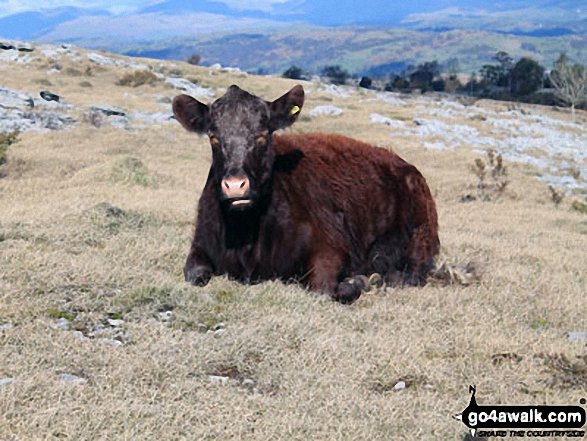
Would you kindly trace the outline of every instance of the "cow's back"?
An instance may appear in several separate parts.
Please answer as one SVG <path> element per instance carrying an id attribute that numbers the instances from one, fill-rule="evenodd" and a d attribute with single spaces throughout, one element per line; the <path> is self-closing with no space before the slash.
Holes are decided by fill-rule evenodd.
<path id="1" fill-rule="evenodd" d="M 316 134 L 274 136 L 274 143 L 277 155 L 290 155 L 298 149 L 304 154 L 294 170 L 275 173 L 274 182 L 276 202 L 287 201 L 294 223 L 310 222 L 314 230 L 313 240 L 316 246 L 328 246 L 345 251 L 349 256 L 348 268 L 350 272 L 374 269 L 367 266 L 378 251 L 374 244 L 386 242 L 381 248 L 398 250 L 397 256 L 388 256 L 393 261 L 385 264 L 401 266 L 402 250 L 406 250 L 412 231 L 421 223 L 437 223 L 434 203 L 424 179 L 417 169 L 390 151 L 339 135 Z"/>

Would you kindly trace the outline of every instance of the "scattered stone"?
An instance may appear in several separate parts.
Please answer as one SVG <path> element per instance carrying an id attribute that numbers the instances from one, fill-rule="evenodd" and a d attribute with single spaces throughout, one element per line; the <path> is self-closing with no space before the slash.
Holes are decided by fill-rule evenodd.
<path id="1" fill-rule="evenodd" d="M 83 341 L 87 341 L 90 339 L 85 336 L 84 336 L 83 332 L 79 331 L 72 331 L 72 335 L 77 338 Z"/>
<path id="2" fill-rule="evenodd" d="M 209 375 L 209 380 L 212 385 L 219 386 L 227 385 L 229 380 L 229 377 L 223 376 L 217 376 Z"/>
<path id="3" fill-rule="evenodd" d="M 186 93 L 196 98 L 205 99 L 211 99 L 215 97 L 215 93 L 211 89 L 199 86 L 184 78 L 179 78 L 167 77 L 164 82 L 171 84 L 178 90 Z"/>
<path id="4" fill-rule="evenodd" d="M 86 379 L 73 374 L 67 373 L 62 373 L 59 375 L 59 379 L 64 382 L 69 383 L 81 385 L 88 383 Z"/>
<path id="5" fill-rule="evenodd" d="M 223 72 L 243 73 L 244 73 L 241 69 L 237 68 L 229 67 L 223 67 L 221 64 L 217 63 L 216 63 L 211 66 L 210 67 L 211 70 L 219 70 Z"/>
<path id="6" fill-rule="evenodd" d="M 13 383 L 15 380 L 15 378 L 13 376 L 12 378 L 8 378 L 0 379 L 0 387 Z"/>
<path id="7" fill-rule="evenodd" d="M 85 55 L 88 59 L 96 64 L 104 66 L 114 66 L 127 67 L 135 69 L 145 70 L 149 70 L 149 66 L 142 63 L 133 62 L 129 61 L 114 59 L 100 54 L 94 53 L 89 53 Z"/>
<path id="8" fill-rule="evenodd" d="M 5 88 L 0 87 L 0 109 L 14 109 L 30 107 L 34 107 L 34 102 L 33 97 L 25 93 Z"/>
<path id="9" fill-rule="evenodd" d="M 587 341 L 587 332 L 569 332 L 568 334 L 568 338 L 570 342 L 572 342 L 579 341 L 577 342 Z"/>
<path id="10" fill-rule="evenodd" d="M 406 383 L 403 381 L 399 381 L 398 384 L 397 382 L 393 388 L 393 390 L 398 391 L 406 388 Z"/>
<path id="11" fill-rule="evenodd" d="M 134 112 L 132 115 L 132 120 L 139 121 L 146 124 L 148 126 L 153 125 L 162 124 L 177 123 L 175 118 L 171 113 L 158 112 L 154 113 L 138 112 Z"/>
<path id="12" fill-rule="evenodd" d="M 109 319 L 107 320 L 109 324 L 110 325 L 114 327 L 118 327 L 122 326 L 125 322 L 124 320 L 118 319 Z"/>
<path id="13" fill-rule="evenodd" d="M 5 323 L 1 325 L 0 326 L 0 332 L 9 330 L 14 328 L 13 324 L 11 323 Z"/>
<path id="14" fill-rule="evenodd" d="M 108 338 L 102 338 L 98 340 L 106 344 L 116 347 L 123 346 L 124 344 L 122 341 L 114 339 Z"/>
<path id="15" fill-rule="evenodd" d="M 339 116 L 343 114 L 344 112 L 341 108 L 334 106 L 318 106 L 308 113 L 310 117 L 323 116 Z"/>
<path id="16" fill-rule="evenodd" d="M 318 92 L 325 93 L 335 96 L 345 98 L 351 97 L 351 93 L 350 89 L 339 86 L 332 84 L 328 84 L 318 90 Z"/>
<path id="17" fill-rule="evenodd" d="M 401 128 L 405 128 L 405 124 L 403 121 L 397 120 L 380 115 L 380 114 L 375 113 L 370 115 L 371 121 L 371 123 L 378 124 L 383 124 L 392 127 Z"/>
<path id="18" fill-rule="evenodd" d="M 242 385 L 245 387 L 249 388 L 253 388 L 255 384 L 253 380 L 249 379 L 245 379 L 242 381 Z"/>
<path id="19" fill-rule="evenodd" d="M 387 103 L 396 106 L 403 106 L 407 103 L 405 101 L 399 98 L 393 94 L 389 92 L 384 92 L 386 93 L 381 93 L 377 94 L 377 100 L 386 102 Z"/>
<path id="20" fill-rule="evenodd" d="M 56 321 L 52 327 L 55 329 L 67 330 L 66 331 L 71 329 L 71 325 L 70 321 L 65 318 L 61 318 L 57 320 Z"/>
<path id="21" fill-rule="evenodd" d="M 173 311 L 167 311 L 163 312 L 160 312 L 159 314 L 159 318 L 160 320 L 165 322 L 170 321 L 173 319 L 174 315 Z"/>

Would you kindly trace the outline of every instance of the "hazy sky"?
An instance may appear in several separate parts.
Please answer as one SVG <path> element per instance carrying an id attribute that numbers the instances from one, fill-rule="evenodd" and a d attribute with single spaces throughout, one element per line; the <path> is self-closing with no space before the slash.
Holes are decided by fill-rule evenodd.
<path id="1" fill-rule="evenodd" d="M 138 12 L 145 8 L 156 5 L 165 3 L 176 4 L 179 9 L 188 8 L 188 4 L 197 5 L 197 0 L 191 2 L 179 1 L 167 2 L 164 0 L 119 0 L 115 1 L 109 0 L 0 0 L 0 16 L 4 16 L 24 12 L 39 11 L 63 7 L 73 7 L 106 10 L 114 14 L 125 14 Z M 238 10 L 248 9 L 266 11 L 270 11 L 273 4 L 286 3 L 292 0 L 217 0 L 217 3 L 224 3 L 229 7 Z"/>
<path id="2" fill-rule="evenodd" d="M 189 16 L 195 14 L 214 14 L 218 16 L 228 16 L 234 19 L 257 19 L 286 22 L 303 22 L 319 25 L 334 26 L 348 24 L 376 24 L 387 25 L 398 24 L 408 18 L 413 18 L 415 14 L 424 14 L 435 13 L 442 10 L 449 14 L 473 12 L 483 14 L 490 14 L 514 9 L 541 8 L 550 13 L 577 14 L 578 10 L 587 0 L 382 0 L 115 0 L 0 0 L 0 17 L 26 12 L 44 12 L 45 20 L 65 21 L 59 19 L 57 8 L 68 7 L 86 9 L 88 13 L 77 11 L 68 20 L 82 16 L 96 16 L 97 12 L 108 13 L 121 18 L 153 18 L 155 13 L 161 16 Z M 21 21 L 25 26 L 29 23 L 24 16 Z M 45 12 L 53 10 L 54 18 Z M 17 26 L 17 21 L 13 21 L 13 26 Z"/>

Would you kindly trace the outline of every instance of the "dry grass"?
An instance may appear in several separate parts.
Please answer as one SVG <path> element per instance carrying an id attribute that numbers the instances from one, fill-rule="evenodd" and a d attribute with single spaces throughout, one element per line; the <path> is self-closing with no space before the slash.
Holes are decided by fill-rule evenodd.
<path id="1" fill-rule="evenodd" d="M 340 117 L 302 120 L 291 129 L 296 132 L 335 131 L 395 150 L 421 169 L 435 194 L 440 216 L 442 254 L 438 260 L 450 266 L 472 261 L 485 265 L 484 278 L 462 285 L 372 290 L 350 307 L 339 305 L 295 286 L 273 282 L 248 287 L 219 277 L 202 289 L 183 283 L 182 268 L 193 227 L 194 208 L 207 175 L 211 151 L 205 139 L 191 136 L 176 124 L 129 131 L 81 124 L 71 131 L 21 135 L 21 142 L 11 149 L 11 161 L 27 164 L 19 173 L 10 173 L 0 180 L 0 307 L 0 332 L 0 379 L 15 378 L 0 388 L 0 431 L 3 439 L 393 439 L 462 440 L 465 427 L 450 418 L 469 404 L 468 385 L 476 384 L 479 404 L 576 404 L 585 394 L 585 342 L 568 342 L 567 331 L 585 331 L 587 218 L 564 202 L 554 211 L 546 187 L 520 167 L 508 168 L 509 195 L 491 204 L 458 201 L 471 182 L 469 166 L 477 156 L 465 149 L 445 152 L 424 150 L 419 138 L 392 138 L 388 127 L 369 124 L 369 115 L 384 104 L 355 97 L 331 99 L 346 112 Z M 177 93 L 157 82 L 148 93 L 129 97 L 115 84 L 120 75 L 116 67 L 95 69 L 91 89 L 80 89 L 78 77 L 55 75 L 50 78 L 71 104 L 102 102 L 144 112 L 158 109 L 156 95 L 172 96 Z M 186 76 L 203 77 L 215 87 L 238 82 L 243 88 L 272 100 L 293 86 L 291 81 L 215 72 L 181 63 Z M 35 92 L 42 71 L 30 69 L 6 77 L 6 87 Z M 324 103 L 324 94 L 308 93 L 306 111 Z M 417 111 L 409 104 L 393 113 L 408 119 Z M 407 387 L 397 392 L 393 387 L 402 380 Z M 86 67 L 59 62 L 82 72 Z M 210 376 L 228 377 L 227 381 L 211 380 Z"/>

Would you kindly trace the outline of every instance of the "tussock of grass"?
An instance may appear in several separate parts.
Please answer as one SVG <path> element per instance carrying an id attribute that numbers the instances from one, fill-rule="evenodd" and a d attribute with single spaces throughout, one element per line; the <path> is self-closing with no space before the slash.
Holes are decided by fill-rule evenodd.
<path id="1" fill-rule="evenodd" d="M 123 86 L 138 87 L 144 85 L 152 85 L 156 83 L 162 81 L 154 73 L 148 70 L 144 70 L 140 71 L 136 71 L 127 74 L 122 77 L 116 84 L 119 86 Z"/>
<path id="2" fill-rule="evenodd" d="M 0 133 L 0 165 L 6 164 L 7 160 L 7 151 L 10 146 L 17 142 L 18 142 L 18 138 L 20 133 L 18 130 L 15 130 L 11 132 Z"/>
<path id="3" fill-rule="evenodd" d="M 145 187 L 158 188 L 158 180 L 143 163 L 140 159 L 133 157 L 127 157 L 115 167 L 112 170 L 110 179 L 113 184 L 135 185 Z"/>
<path id="4" fill-rule="evenodd" d="M 575 200 L 572 204 L 572 209 L 580 213 L 587 214 L 587 202 L 583 202 L 578 200 Z"/>

